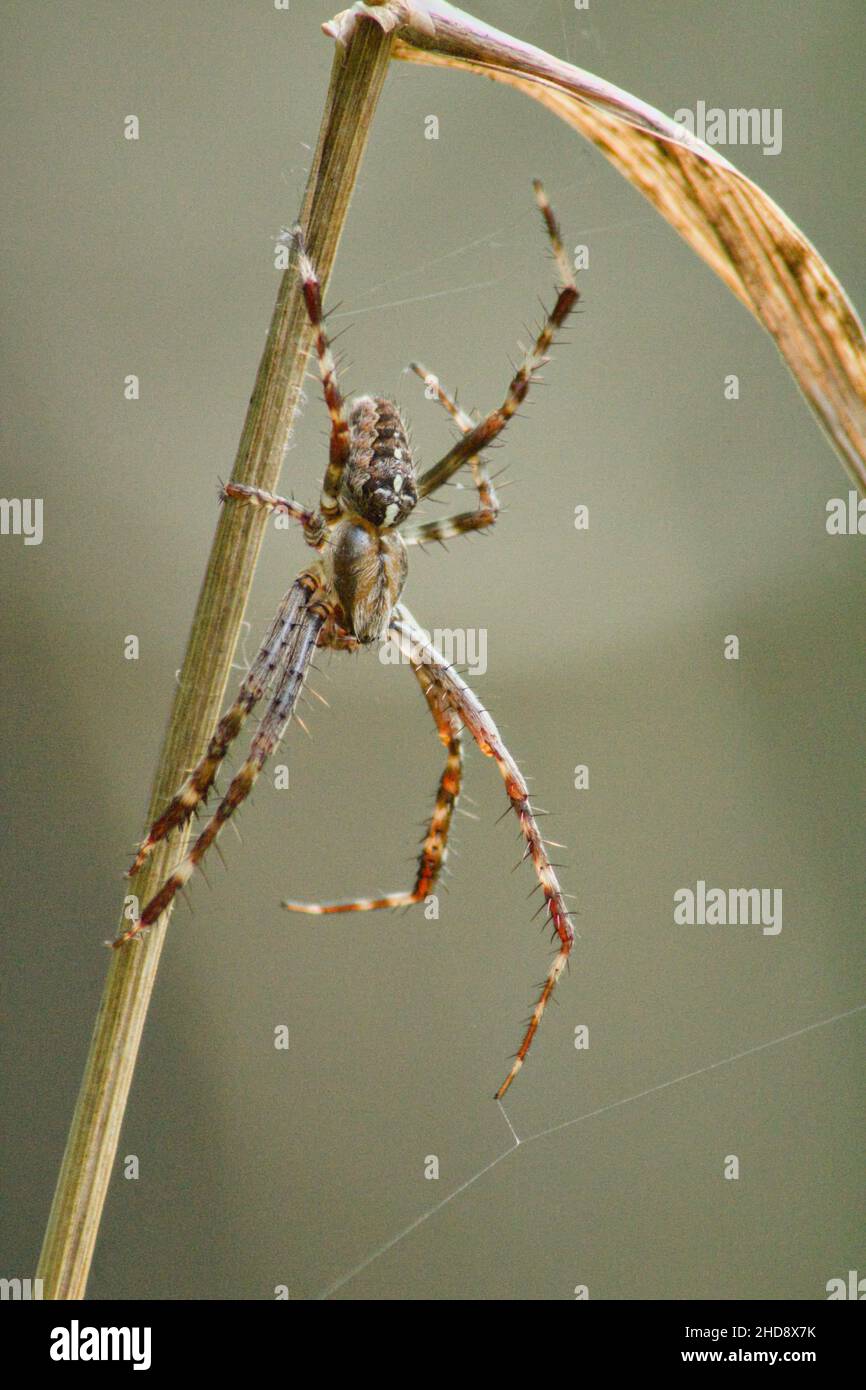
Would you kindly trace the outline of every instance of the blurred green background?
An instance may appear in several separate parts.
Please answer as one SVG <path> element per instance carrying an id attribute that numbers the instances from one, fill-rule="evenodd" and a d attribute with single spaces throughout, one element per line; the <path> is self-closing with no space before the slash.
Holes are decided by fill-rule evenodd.
<path id="1" fill-rule="evenodd" d="M 521 1137 L 602 1110 L 511 1155 L 338 1290 L 354 1299 L 562 1299 L 584 1283 L 593 1298 L 822 1298 L 827 1280 L 864 1266 L 861 1219 L 863 1012 L 666 1087 L 666 1083 L 863 1004 L 863 538 L 826 535 L 825 504 L 849 485 L 766 335 L 652 209 L 576 134 L 520 95 L 469 76 L 397 65 L 389 76 L 332 283 L 349 387 L 398 396 L 427 464 L 451 442 L 449 423 L 402 368 L 417 355 L 481 410 L 500 399 L 518 339 L 553 285 L 529 180 L 542 176 L 571 244 L 590 247 L 582 311 L 495 464 L 509 464 L 506 510 L 492 538 L 414 557 L 406 599 L 428 627 L 487 629 L 489 671 L 476 681 L 568 848 L 565 885 L 579 896 L 581 941 L 506 1109 Z M 105 936 L 112 935 L 217 514 L 215 479 L 228 476 L 277 287 L 273 239 L 296 216 L 331 62 L 327 3 L 74 3 L 4 5 L 3 495 L 45 498 L 43 545 L 1 538 L 4 742 L 2 862 L 5 972 L 3 1275 L 33 1272 L 106 969 Z M 270 1298 L 281 1283 L 297 1298 L 317 1296 L 509 1147 L 508 1127 L 491 1099 L 549 958 L 517 838 L 495 767 L 470 751 L 465 804 L 438 923 L 418 912 L 307 923 L 279 911 L 281 896 L 333 898 L 393 889 L 410 882 L 417 837 L 440 772 L 441 751 L 413 680 L 369 654 L 323 661 L 326 699 L 286 741 L 290 791 L 265 778 L 235 837 L 173 918 L 89 1284 L 91 1298 Z M 670 113 L 686 105 L 783 108 L 783 150 L 726 150 L 808 232 L 862 310 L 866 29 L 860 0 L 667 3 L 476 0 L 475 13 L 614 81 Z M 697 882 L 783 889 L 784 928 L 673 926 L 673 892 Z M 306 553 L 299 535 L 269 530 L 249 610 L 248 654 Z M 284 490 L 314 499 L 323 467 L 325 415 L 313 383 L 282 476 Z M 141 401 L 124 402 L 123 377 L 140 374 Z M 727 633 L 740 635 L 740 662 L 721 657 Z M 140 142 L 121 137 L 126 114 L 140 116 Z M 573 790 L 574 765 L 590 766 L 590 790 Z M 740 1181 L 722 1179 L 727 1154 L 739 1155 Z M 123 660 L 128 633 L 140 637 L 140 660 Z M 591 509 L 588 533 L 572 526 L 579 503 Z M 740 400 L 724 400 L 727 374 L 739 375 Z M 273 1048 L 278 1025 L 290 1027 L 289 1052 Z M 137 1182 L 121 1175 L 128 1154 L 140 1158 Z M 590 1049 L 573 1048 L 577 1025 L 589 1026 Z M 429 114 L 440 117 L 439 141 L 423 138 Z M 440 1180 L 425 1180 L 425 1157 L 437 1155 Z"/>

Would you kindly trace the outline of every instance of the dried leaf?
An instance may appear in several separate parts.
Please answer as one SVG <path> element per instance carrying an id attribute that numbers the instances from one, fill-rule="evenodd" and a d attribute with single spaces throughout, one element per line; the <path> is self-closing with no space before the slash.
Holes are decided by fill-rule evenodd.
<path id="1" fill-rule="evenodd" d="M 769 196 L 718 153 L 674 121 L 632 95 L 556 57 L 486 25 L 443 0 L 388 0 L 374 8 L 357 5 L 332 22 L 344 31 L 362 11 L 397 32 L 393 55 L 406 61 L 466 69 L 521 89 L 585 135 L 649 200 L 770 332 L 802 391 L 859 489 L 866 495 L 866 340 L 861 322 L 834 273 L 805 236 Z"/>

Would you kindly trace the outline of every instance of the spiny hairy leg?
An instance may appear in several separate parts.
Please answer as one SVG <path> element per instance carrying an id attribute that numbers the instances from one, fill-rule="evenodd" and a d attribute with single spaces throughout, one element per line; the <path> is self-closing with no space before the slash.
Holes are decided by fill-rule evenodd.
<path id="1" fill-rule="evenodd" d="M 438 689 L 446 707 L 456 713 L 473 737 L 481 752 L 495 760 L 502 776 L 509 800 L 517 816 L 526 845 L 525 857 L 531 859 L 544 897 L 549 919 L 558 941 L 558 948 L 510 1072 L 496 1093 L 496 1100 L 502 1099 L 522 1066 L 553 990 L 566 965 L 574 940 L 571 916 L 532 809 L 527 785 L 516 763 L 504 743 L 495 723 L 468 686 L 432 644 L 406 609 L 399 605 L 391 625 L 401 650 L 416 670 L 423 670 Z"/>
<path id="2" fill-rule="evenodd" d="M 182 787 L 151 826 L 128 873 L 130 879 L 138 872 L 156 845 L 175 829 L 185 824 L 207 797 L 228 750 L 240 732 L 247 717 L 269 688 L 289 642 L 295 619 L 319 581 L 312 575 L 303 575 L 295 582 L 283 599 L 273 623 L 239 690 L 234 703 L 222 717 L 203 755 Z"/>
<path id="3" fill-rule="evenodd" d="M 442 387 L 438 377 L 432 373 L 420 362 L 411 362 L 408 367 L 424 382 L 428 395 L 432 391 L 438 401 L 458 425 L 464 434 L 469 433 L 474 427 L 475 422 L 449 394 Z"/>
<path id="4" fill-rule="evenodd" d="M 333 524 L 341 516 L 340 490 L 350 451 L 350 430 L 337 380 L 336 365 L 325 328 L 321 297 L 321 287 L 317 272 L 307 252 L 300 227 L 295 227 L 294 236 L 298 249 L 298 263 L 307 313 L 314 332 L 314 344 L 323 385 L 324 396 L 331 423 L 329 456 L 320 499 L 320 512 L 327 522 Z"/>
<path id="5" fill-rule="evenodd" d="M 116 938 L 111 945 L 117 948 L 154 923 L 169 906 L 179 890 L 189 879 L 224 826 L 246 800 L 266 762 L 280 742 L 297 703 L 320 632 L 329 611 L 318 590 L 310 593 L 310 576 L 304 576 L 298 582 L 306 599 L 293 618 L 289 638 L 284 646 L 276 690 L 251 745 L 246 761 L 235 775 L 224 798 L 186 855 L 156 894 L 145 906 L 138 921 Z"/>
<path id="6" fill-rule="evenodd" d="M 127 875 L 131 878 L 138 872 L 156 844 L 189 819 L 206 798 L 229 748 L 240 732 L 247 717 L 269 687 L 289 641 L 295 618 L 309 595 L 312 580 L 297 580 L 283 600 L 270 630 L 240 687 L 234 703 L 222 717 L 202 757 L 182 787 L 151 827 Z"/>
<path id="7" fill-rule="evenodd" d="M 535 375 L 548 361 L 547 355 L 557 333 L 578 301 L 579 295 L 553 212 L 547 200 L 540 182 L 536 180 L 533 185 L 537 202 L 541 211 L 552 247 L 562 283 L 556 302 L 537 338 L 510 382 L 503 404 L 465 434 L 441 460 L 421 475 L 418 484 L 418 497 L 430 495 L 445 483 L 462 466 L 486 447 L 500 434 L 526 397 Z"/>
<path id="8" fill-rule="evenodd" d="M 305 539 L 314 549 L 322 550 L 327 532 L 327 527 L 320 513 L 308 510 L 295 501 L 246 485 L 231 481 L 220 488 L 220 497 L 222 501 L 235 500 L 242 504 L 289 516 L 303 527 Z"/>
<path id="9" fill-rule="evenodd" d="M 421 849 L 415 882 L 412 889 L 375 898 L 362 898 L 346 902 L 328 903 L 305 903 L 285 900 L 282 906 L 289 911 L 313 915 L 325 915 L 409 906 L 423 900 L 432 891 L 447 857 L 447 843 L 454 810 L 459 797 L 462 781 L 461 720 L 444 706 L 437 688 L 422 670 L 417 670 L 416 674 L 435 721 L 440 739 L 446 750 L 446 763 L 438 787 L 434 809 Z"/>
<path id="10" fill-rule="evenodd" d="M 467 460 L 472 472 L 474 484 L 478 492 L 478 505 L 476 511 L 463 513 L 447 518 L 421 524 L 403 532 L 403 539 L 407 545 L 442 542 L 457 536 L 491 527 L 496 522 L 499 512 L 499 502 L 485 464 L 475 455 Z M 465 435 L 473 430 L 474 422 L 442 388 L 438 379 L 418 362 L 410 364 L 411 369 L 424 381 L 428 391 L 434 391 L 437 399 L 454 419 Z"/>

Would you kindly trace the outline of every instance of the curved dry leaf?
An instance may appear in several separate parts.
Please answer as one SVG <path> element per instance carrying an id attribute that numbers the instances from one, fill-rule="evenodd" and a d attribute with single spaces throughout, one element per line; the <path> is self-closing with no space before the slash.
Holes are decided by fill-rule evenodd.
<path id="1" fill-rule="evenodd" d="M 809 240 L 768 195 L 717 152 L 669 118 L 637 98 L 591 74 L 485 24 L 443 0 L 375 0 L 343 12 L 323 28 L 334 37 L 347 38 L 362 14 L 396 34 L 393 56 L 406 61 L 465 69 L 521 89 L 582 133 L 631 181 L 722 279 L 771 334 L 799 386 L 860 490 L 866 495 L 866 340 L 861 322 L 837 278 Z"/>

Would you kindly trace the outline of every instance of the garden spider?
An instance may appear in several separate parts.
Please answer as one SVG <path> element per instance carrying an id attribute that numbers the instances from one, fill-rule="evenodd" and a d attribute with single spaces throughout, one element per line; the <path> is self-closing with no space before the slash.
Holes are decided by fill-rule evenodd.
<path id="1" fill-rule="evenodd" d="M 501 1099 L 521 1067 L 574 941 L 570 915 L 531 805 L 527 785 L 490 715 L 400 602 L 407 571 L 407 546 L 446 539 L 494 525 L 500 504 L 480 453 L 499 435 L 523 401 L 560 328 L 577 302 L 578 293 L 553 213 L 538 180 L 534 188 L 562 281 L 554 308 L 511 381 L 503 405 L 475 424 L 418 363 L 412 366 L 458 425 L 463 435 L 439 462 L 418 476 L 399 409 L 390 400 L 364 395 L 345 410 L 323 321 L 319 282 L 298 228 L 292 233 L 331 423 L 329 456 L 318 509 L 310 511 L 289 500 L 233 482 L 223 488 L 223 498 L 285 514 L 299 522 L 318 559 L 302 571 L 288 592 L 231 708 L 223 715 L 198 765 L 147 833 L 130 871 L 130 878 L 142 867 L 154 845 L 190 819 L 207 798 L 223 760 L 255 705 L 269 692 L 271 699 L 249 751 L 223 799 L 186 854 L 134 923 L 111 943 L 117 948 L 157 921 L 251 791 L 267 759 L 279 745 L 296 706 L 316 647 L 353 650 L 391 636 L 418 680 L 447 753 L 413 888 L 381 897 L 326 904 L 283 903 L 292 912 L 327 914 L 405 906 L 422 901 L 432 890 L 446 858 L 447 838 L 462 779 L 461 732 L 466 727 L 483 753 L 497 762 L 539 882 L 558 948 L 510 1071 L 495 1097 Z M 478 496 L 477 510 L 400 530 L 419 501 L 442 487 L 464 464 L 470 467 Z"/>

